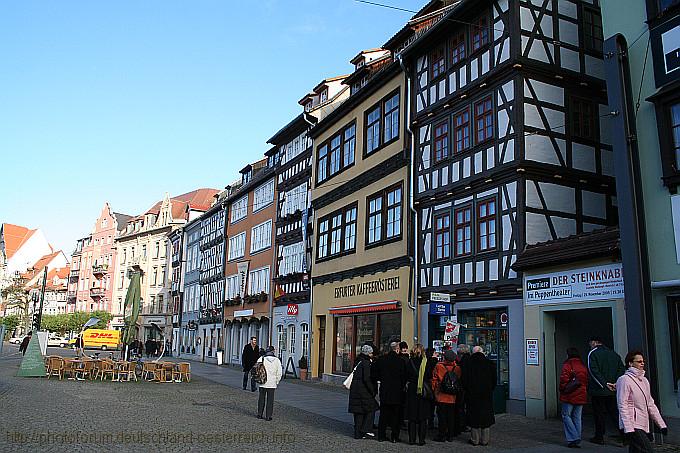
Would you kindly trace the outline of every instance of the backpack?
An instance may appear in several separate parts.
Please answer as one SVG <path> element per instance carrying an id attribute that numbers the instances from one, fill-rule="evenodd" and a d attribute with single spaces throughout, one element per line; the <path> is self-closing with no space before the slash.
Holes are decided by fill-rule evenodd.
<path id="1" fill-rule="evenodd" d="M 446 372 L 442 381 L 440 385 L 440 390 L 442 393 L 454 395 L 458 394 L 462 389 L 458 375 L 455 372 L 455 366 L 454 369 Z"/>
<path id="2" fill-rule="evenodd" d="M 252 380 L 258 384 L 265 384 L 267 381 L 267 372 L 263 361 L 259 361 L 252 367 L 250 372 Z"/>

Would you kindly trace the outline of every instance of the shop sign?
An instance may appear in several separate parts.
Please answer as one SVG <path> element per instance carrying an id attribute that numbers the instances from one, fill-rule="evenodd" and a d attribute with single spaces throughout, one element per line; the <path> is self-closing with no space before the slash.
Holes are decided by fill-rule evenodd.
<path id="1" fill-rule="evenodd" d="M 431 315 L 448 316 L 451 314 L 451 305 L 447 303 L 438 303 L 430 302 L 429 307 L 429 312 Z"/>
<path id="2" fill-rule="evenodd" d="M 500 318 L 501 326 L 503 327 L 507 327 L 509 318 L 508 319 L 508 314 L 504 312 L 504 313 L 501 314 Z"/>
<path id="3" fill-rule="evenodd" d="M 248 309 L 246 310 L 238 310 L 234 312 L 234 318 L 239 317 L 252 316 L 254 312 L 254 310 L 252 309 Z"/>
<path id="4" fill-rule="evenodd" d="M 553 304 L 611 299 L 616 298 L 624 298 L 624 287 L 622 263 L 612 264 L 546 274 L 525 277 L 525 305 L 534 305 Z"/>
<path id="5" fill-rule="evenodd" d="M 338 299 L 371 294 L 382 292 L 393 291 L 398 290 L 400 287 L 399 275 L 394 277 L 383 278 L 347 285 L 339 286 L 334 288 L 334 298 Z"/>
<path id="6" fill-rule="evenodd" d="M 526 339 L 526 365 L 539 365 L 539 352 L 538 339 Z"/>
<path id="7" fill-rule="evenodd" d="M 165 319 L 163 318 L 148 318 L 146 319 L 145 320 L 145 324 L 149 324 L 165 325 Z"/>
<path id="8" fill-rule="evenodd" d="M 444 293 L 431 292 L 430 295 L 430 302 L 439 303 L 450 303 L 450 298 L 451 300 L 450 294 Z"/>
<path id="9" fill-rule="evenodd" d="M 288 304 L 287 307 L 287 315 L 292 316 L 296 316 L 298 313 L 298 304 Z"/>
<path id="10" fill-rule="evenodd" d="M 651 46 L 653 58 L 655 78 L 657 88 L 658 88 L 676 79 L 680 78 L 680 16 L 676 16 L 653 28 L 650 32 Z"/>
<path id="11" fill-rule="evenodd" d="M 448 320 L 445 327 L 444 337 L 444 341 L 450 341 L 453 343 L 457 343 L 458 338 L 460 331 L 460 324 L 456 323 L 451 320 Z"/>

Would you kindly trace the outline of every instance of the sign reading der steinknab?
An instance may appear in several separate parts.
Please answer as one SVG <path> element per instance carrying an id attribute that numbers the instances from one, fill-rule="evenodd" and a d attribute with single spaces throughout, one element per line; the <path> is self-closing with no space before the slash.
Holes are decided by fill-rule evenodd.
<path id="1" fill-rule="evenodd" d="M 618 263 L 540 275 L 525 277 L 526 305 L 556 304 L 592 300 L 604 300 L 624 297 L 624 288 L 622 264 Z"/>

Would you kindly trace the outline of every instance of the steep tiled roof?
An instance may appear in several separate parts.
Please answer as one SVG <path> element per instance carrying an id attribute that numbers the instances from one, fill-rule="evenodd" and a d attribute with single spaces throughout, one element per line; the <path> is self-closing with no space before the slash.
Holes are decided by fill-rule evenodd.
<path id="1" fill-rule="evenodd" d="M 3 223 L 2 228 L 5 244 L 5 251 L 7 259 L 10 259 L 33 234 L 37 230 L 31 230 L 25 227 L 7 223 Z"/>

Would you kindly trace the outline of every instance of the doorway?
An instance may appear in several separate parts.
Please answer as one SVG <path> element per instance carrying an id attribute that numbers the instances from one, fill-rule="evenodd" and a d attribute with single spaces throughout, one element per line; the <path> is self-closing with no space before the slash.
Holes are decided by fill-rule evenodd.
<path id="1" fill-rule="evenodd" d="M 566 348 L 571 347 L 577 348 L 584 364 L 587 365 L 587 358 L 589 350 L 588 341 L 590 336 L 595 335 L 600 336 L 606 346 L 612 348 L 614 344 L 613 317 L 611 308 L 589 308 L 587 309 L 574 309 L 544 312 L 544 322 L 543 341 L 545 353 L 545 373 L 544 388 L 545 392 L 546 416 L 551 418 L 559 416 L 559 378 L 563 362 L 566 360 Z"/>
<path id="2" fill-rule="evenodd" d="M 325 337 L 326 333 L 326 316 L 318 316 L 319 324 L 319 339 L 318 356 L 318 360 L 317 377 L 321 378 L 323 376 L 325 368 L 325 345 L 326 341 Z"/>

